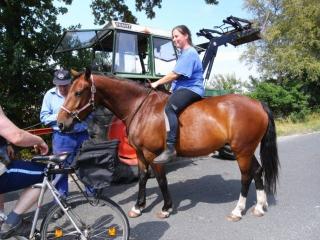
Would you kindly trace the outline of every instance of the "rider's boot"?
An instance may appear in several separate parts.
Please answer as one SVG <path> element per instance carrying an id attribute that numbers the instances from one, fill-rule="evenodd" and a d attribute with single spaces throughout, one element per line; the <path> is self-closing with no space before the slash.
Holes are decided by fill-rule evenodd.
<path id="1" fill-rule="evenodd" d="M 175 159 L 176 157 L 176 153 L 175 144 L 171 144 L 167 143 L 167 147 L 166 148 L 159 156 L 155 158 L 153 162 L 156 164 L 162 164 L 167 163 Z"/>

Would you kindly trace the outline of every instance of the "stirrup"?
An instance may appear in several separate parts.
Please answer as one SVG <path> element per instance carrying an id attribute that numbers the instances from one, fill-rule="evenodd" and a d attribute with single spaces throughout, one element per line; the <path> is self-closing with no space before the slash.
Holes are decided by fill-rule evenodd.
<path id="1" fill-rule="evenodd" d="M 165 150 L 158 156 L 154 159 L 153 163 L 158 164 L 162 164 L 167 163 L 171 161 L 176 158 L 176 152 L 175 148 L 174 150 L 165 149 L 167 150 Z"/>

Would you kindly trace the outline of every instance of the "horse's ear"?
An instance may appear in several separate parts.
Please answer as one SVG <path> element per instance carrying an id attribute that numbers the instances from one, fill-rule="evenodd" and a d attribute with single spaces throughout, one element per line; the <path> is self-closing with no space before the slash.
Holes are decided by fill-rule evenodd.
<path id="1" fill-rule="evenodd" d="M 91 73 L 91 68 L 90 67 L 86 67 L 85 72 L 85 79 L 88 80 L 90 79 Z"/>
<path id="2" fill-rule="evenodd" d="M 75 78 L 76 78 L 80 76 L 82 74 L 73 69 L 71 69 L 70 72 L 74 79 Z"/>

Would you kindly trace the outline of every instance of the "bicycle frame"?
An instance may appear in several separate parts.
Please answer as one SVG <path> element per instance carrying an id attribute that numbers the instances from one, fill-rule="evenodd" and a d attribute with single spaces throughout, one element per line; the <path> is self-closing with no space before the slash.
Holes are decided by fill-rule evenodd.
<path id="1" fill-rule="evenodd" d="M 45 176 L 43 182 L 38 184 L 33 185 L 34 188 L 39 188 L 41 189 L 39 198 L 37 204 L 33 219 L 32 226 L 29 237 L 29 239 L 35 239 L 36 237 L 36 227 L 39 217 L 40 210 L 42 206 L 44 195 L 48 188 L 50 192 L 54 198 L 56 202 L 60 207 L 69 219 L 75 228 L 77 232 L 81 235 L 81 239 L 85 240 L 87 238 L 83 232 L 78 227 L 73 219 L 68 212 L 68 208 L 66 208 L 63 204 L 60 199 L 61 196 L 57 189 L 55 188 L 53 183 L 49 180 L 48 172 L 51 165 L 51 163 L 48 163 L 47 169 L 45 171 Z"/>
<path id="2" fill-rule="evenodd" d="M 48 232 L 48 228 L 52 221 L 60 221 L 53 216 L 61 210 L 65 213 L 61 217 L 63 222 L 68 221 L 68 226 L 72 228 L 66 232 L 65 236 L 76 236 L 77 239 L 85 240 L 94 239 L 106 230 L 111 238 L 129 240 L 130 228 L 127 217 L 119 205 L 107 197 L 103 197 L 97 188 L 94 196 L 88 196 L 80 185 L 77 179 L 71 174 L 74 173 L 74 168 L 70 167 L 65 168 L 61 165 L 68 155 L 68 153 L 60 153 L 62 154 L 47 156 L 34 156 L 31 161 L 42 163 L 46 163 L 46 167 L 43 172 L 44 176 L 42 183 L 35 184 L 31 187 L 40 189 L 40 193 L 34 213 L 31 229 L 28 238 L 23 236 L 16 235 L 12 237 L 18 240 L 28 240 L 47 239 L 48 235 L 53 233 L 55 238 L 58 235 L 65 232 L 61 231 L 58 231 L 61 227 L 54 224 L 54 229 Z M 65 198 L 61 195 L 55 186 L 57 181 L 59 180 L 59 174 L 68 174 L 74 181 L 80 193 L 76 195 Z M 94 226 L 95 222 L 89 224 L 81 215 L 78 211 L 82 206 L 86 210 L 91 207 L 91 212 L 95 211 L 96 207 L 104 209 L 100 213 L 104 213 L 99 218 L 103 217 L 107 217 L 107 221 L 104 223 L 99 222 L 98 226 Z M 47 216 L 42 221 L 39 234 L 36 228 L 39 220 L 40 210 L 44 201 L 45 193 L 48 189 L 54 200 L 55 204 L 50 209 Z M 112 223 L 108 220 L 113 218 Z M 111 218 L 107 216 L 110 215 L 113 217 Z M 108 215 L 104 214 L 106 211 Z M 52 178 L 56 175 L 54 179 Z M 100 206 L 100 201 L 102 201 Z"/>

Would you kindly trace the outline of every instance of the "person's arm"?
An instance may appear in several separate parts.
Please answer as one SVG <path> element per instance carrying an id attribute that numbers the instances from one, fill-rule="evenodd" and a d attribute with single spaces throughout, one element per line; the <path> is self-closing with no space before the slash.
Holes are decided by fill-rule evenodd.
<path id="1" fill-rule="evenodd" d="M 15 145 L 23 147 L 29 147 L 33 146 L 39 150 L 40 150 L 41 154 L 47 154 L 48 152 L 48 147 L 44 140 L 38 136 L 32 134 L 19 128 L 13 123 L 8 119 L 0 107 L 0 136 L 4 137 L 6 140 Z"/>
<path id="2" fill-rule="evenodd" d="M 50 92 L 47 92 L 47 93 L 44 97 L 40 113 L 40 120 L 43 124 L 48 125 L 49 125 L 56 122 L 57 116 L 57 114 L 53 112 L 51 105 L 52 101 L 54 101 L 55 100 L 51 99 L 52 97 Z"/>
<path id="3" fill-rule="evenodd" d="M 155 89 L 156 88 L 160 85 L 167 83 L 169 83 L 179 78 L 180 75 L 174 72 L 171 72 L 169 73 L 160 79 L 152 83 L 151 82 L 151 87 Z"/>

